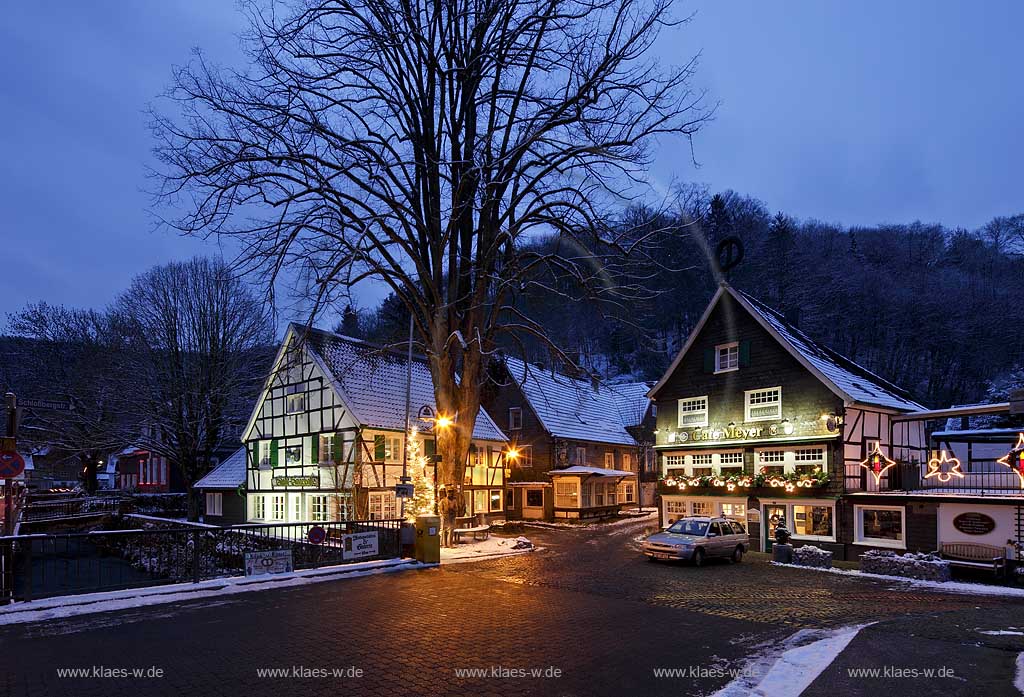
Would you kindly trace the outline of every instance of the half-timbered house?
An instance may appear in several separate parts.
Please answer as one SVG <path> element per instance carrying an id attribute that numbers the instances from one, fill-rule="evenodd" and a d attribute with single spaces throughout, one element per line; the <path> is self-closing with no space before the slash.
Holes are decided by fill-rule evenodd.
<path id="1" fill-rule="evenodd" d="M 647 395 L 648 383 L 602 384 L 595 381 L 577 379 L 512 358 L 492 364 L 491 383 L 484 392 L 484 406 L 508 434 L 517 457 L 511 463 L 511 475 L 505 498 L 509 519 L 576 519 L 613 515 L 624 507 L 635 507 L 638 500 L 638 481 L 653 458 L 651 449 L 652 411 Z"/>
<path id="2" fill-rule="evenodd" d="M 813 340 L 769 306 L 723 283 L 666 373 L 649 393 L 657 406 L 656 446 L 664 475 L 660 487 L 663 523 L 689 515 L 721 515 L 745 522 L 755 548 L 769 549 L 776 525 L 784 522 L 797 543 L 812 542 L 845 558 L 871 547 L 908 548 L 907 508 L 900 503 L 866 498 L 857 503 L 845 494 L 886 490 L 898 472 L 889 463 L 923 463 L 929 458 L 923 421 L 899 418 L 922 409 L 907 392 Z"/>
<path id="3" fill-rule="evenodd" d="M 321 521 L 359 518 L 392 519 L 400 516 L 401 507 L 394 488 L 401 481 L 406 440 L 406 391 L 408 379 L 413 417 L 424 407 L 434 408 L 434 395 L 429 368 L 424 360 L 415 356 L 410 367 L 406 355 L 355 339 L 291 324 L 275 360 L 274 366 L 242 437 L 249 456 L 246 481 L 247 517 L 249 521 Z M 504 516 L 505 436 L 481 408 L 475 424 L 464 489 L 466 515 Z M 413 420 L 419 454 L 433 465 L 428 473 L 434 487 L 435 444 L 430 423 Z M 416 463 L 407 462 L 412 477 Z"/>

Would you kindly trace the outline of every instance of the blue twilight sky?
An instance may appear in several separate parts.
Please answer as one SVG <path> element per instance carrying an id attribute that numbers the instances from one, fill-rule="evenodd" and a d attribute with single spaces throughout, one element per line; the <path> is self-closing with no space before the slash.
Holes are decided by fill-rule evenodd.
<path id="1" fill-rule="evenodd" d="M 975 228 L 996 215 L 1024 212 L 1024 159 L 1021 31 L 1024 26 L 1024 4 L 1016 0 L 954 1 L 689 0 L 678 5 L 677 14 L 697 11 L 692 23 L 667 35 L 659 48 L 666 61 L 681 62 L 700 49 L 703 53 L 697 81 L 720 106 L 715 120 L 695 140 L 699 168 L 692 167 L 683 143 L 663 143 L 652 175 L 659 181 L 698 181 L 715 190 L 729 188 L 761 198 L 772 210 L 848 224 L 925 220 Z M 152 145 L 143 111 L 167 84 L 171 65 L 189 60 L 191 47 L 200 46 L 219 63 L 236 63 L 242 19 L 231 0 L 91 0 L 8 4 L 0 28 L 0 61 L 6 77 L 0 99 L 0 229 L 6 273 L 0 275 L 0 316 L 35 300 L 81 306 L 103 306 L 139 271 L 169 259 L 219 251 L 215 244 L 152 232 L 144 174 Z M 378 293 L 364 292 L 363 304 L 375 304 Z"/>

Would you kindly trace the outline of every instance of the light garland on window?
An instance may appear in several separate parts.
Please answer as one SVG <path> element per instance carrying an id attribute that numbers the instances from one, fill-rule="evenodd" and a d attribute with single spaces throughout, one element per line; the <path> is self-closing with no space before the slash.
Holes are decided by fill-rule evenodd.
<path id="1" fill-rule="evenodd" d="M 1005 455 L 1001 458 L 997 459 L 996 462 L 1008 467 L 1017 475 L 1020 482 L 1020 487 L 1024 490 L 1024 433 L 1018 433 L 1018 443 Z"/>
<path id="2" fill-rule="evenodd" d="M 859 466 L 865 469 L 873 475 L 876 481 L 876 485 L 880 485 L 880 481 L 882 477 L 890 468 L 894 467 L 897 463 L 883 454 L 879 443 L 875 442 L 873 450 L 869 453 L 867 457 L 859 463 Z"/>
<path id="3" fill-rule="evenodd" d="M 949 456 L 946 450 L 942 450 L 938 458 L 932 457 L 928 463 L 928 471 L 924 476 L 925 479 L 936 478 L 939 482 L 944 483 L 949 482 L 953 477 L 964 478 L 964 474 L 961 469 L 961 463 L 958 458 Z M 946 471 L 942 470 L 942 465 L 948 463 L 952 466 Z"/>

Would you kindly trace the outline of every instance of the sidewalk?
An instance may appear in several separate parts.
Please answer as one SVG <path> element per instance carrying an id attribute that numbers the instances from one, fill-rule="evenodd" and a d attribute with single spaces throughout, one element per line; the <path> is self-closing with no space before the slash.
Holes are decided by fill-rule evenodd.
<path id="1" fill-rule="evenodd" d="M 19 602 L 0 607 L 0 626 L 65 618 L 80 615 L 231 595 L 269 589 L 284 588 L 392 572 L 432 568 L 435 564 L 422 564 L 412 559 L 388 559 L 301 570 L 290 573 L 247 577 L 243 576 L 207 580 L 196 583 L 183 583 L 68 596 L 59 596 L 28 602 Z"/>

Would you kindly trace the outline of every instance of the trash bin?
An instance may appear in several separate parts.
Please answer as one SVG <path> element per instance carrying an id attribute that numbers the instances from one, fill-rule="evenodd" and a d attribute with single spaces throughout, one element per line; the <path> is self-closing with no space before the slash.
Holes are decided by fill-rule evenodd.
<path id="1" fill-rule="evenodd" d="M 416 517 L 415 526 L 415 543 L 414 548 L 416 560 L 425 563 L 440 563 L 440 517 L 435 515 L 425 515 Z"/>

